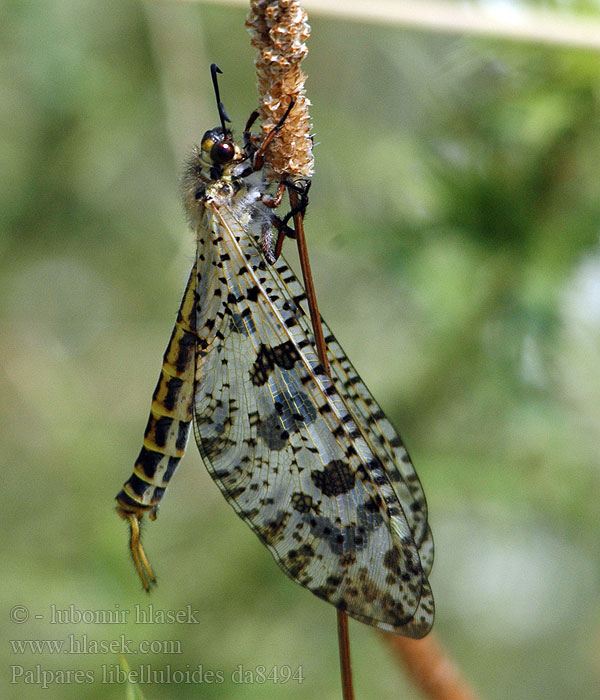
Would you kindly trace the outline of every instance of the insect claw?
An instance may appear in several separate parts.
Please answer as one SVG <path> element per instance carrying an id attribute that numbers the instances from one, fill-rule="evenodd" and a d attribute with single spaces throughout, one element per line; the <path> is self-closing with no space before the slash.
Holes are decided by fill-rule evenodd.
<path id="1" fill-rule="evenodd" d="M 294 181 L 288 180 L 284 181 L 289 190 L 290 189 L 298 193 L 301 199 L 306 199 L 306 203 L 308 203 L 308 193 L 310 189 L 312 184 L 312 180 L 305 178 L 301 178 Z"/>

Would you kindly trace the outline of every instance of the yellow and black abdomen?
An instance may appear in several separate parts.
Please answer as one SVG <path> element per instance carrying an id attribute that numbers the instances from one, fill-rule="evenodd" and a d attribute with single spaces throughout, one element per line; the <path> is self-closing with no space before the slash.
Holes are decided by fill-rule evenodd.
<path id="1" fill-rule="evenodd" d="M 141 515 L 150 510 L 150 518 L 155 519 L 158 505 L 171 478 L 184 452 L 189 435 L 194 390 L 195 354 L 197 340 L 196 329 L 196 299 L 197 269 L 195 265 L 191 273 L 172 334 L 164 356 L 160 376 L 152 400 L 152 404 L 142 446 L 132 474 L 117 497 L 119 515 L 126 518 L 133 514 Z"/>

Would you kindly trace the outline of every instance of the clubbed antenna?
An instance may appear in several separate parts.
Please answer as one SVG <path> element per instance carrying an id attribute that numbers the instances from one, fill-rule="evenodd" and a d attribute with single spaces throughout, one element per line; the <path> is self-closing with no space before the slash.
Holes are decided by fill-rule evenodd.
<path id="1" fill-rule="evenodd" d="M 294 106 L 282 125 L 277 138 L 273 139 L 266 151 L 267 172 L 280 179 L 289 177 L 293 179 L 312 176 L 314 163 L 312 152 L 311 124 L 308 109 L 310 102 L 306 96 L 304 85 L 306 76 L 299 66 L 308 52 L 305 42 L 311 33 L 306 14 L 297 0 L 251 0 L 251 9 L 246 21 L 252 44 L 258 49 L 255 59 L 259 97 L 259 112 L 262 122 L 263 133 L 267 136 L 280 121 L 290 103 L 294 99 Z"/>
<path id="2" fill-rule="evenodd" d="M 210 67 L 211 74 L 220 119 L 222 128 L 224 133 L 228 132 L 225 122 L 231 122 L 231 120 L 227 114 L 224 106 L 220 99 L 220 95 L 218 83 L 217 73 L 222 74 L 221 70 L 216 63 L 212 63 Z"/>

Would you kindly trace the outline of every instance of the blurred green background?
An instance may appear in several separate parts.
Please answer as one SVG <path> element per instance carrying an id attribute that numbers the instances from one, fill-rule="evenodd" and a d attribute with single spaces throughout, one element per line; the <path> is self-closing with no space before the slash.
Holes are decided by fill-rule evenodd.
<path id="1" fill-rule="evenodd" d="M 599 53 L 313 18 L 306 69 L 316 136 L 316 172 L 306 226 L 322 311 L 363 377 L 408 442 L 428 497 L 437 552 L 432 581 L 437 605 L 436 633 L 484 699 L 596 699 L 600 683 L 599 536 L 600 336 L 600 70 Z M 251 47 L 244 26 L 245 9 L 200 5 L 6 0 L 2 15 L 0 297 L 2 484 L 1 650 L 4 698 L 125 699 L 127 685 L 107 682 L 119 659 L 118 653 L 61 654 L 14 647 L 14 640 L 139 640 L 178 642 L 181 653 L 129 654 L 129 667 L 223 672 L 225 682 L 140 684 L 146 699 L 340 698 L 334 610 L 285 578 L 262 546 L 225 502 L 203 468 L 193 442 L 164 501 L 159 520 L 146 528 L 145 547 L 161 581 L 150 598 L 143 593 L 127 554 L 127 526 L 115 516 L 113 500 L 137 455 L 150 400 L 194 251 L 178 199 L 177 176 L 186 151 L 216 119 L 207 65 L 216 60 L 224 71 L 221 93 L 239 134 L 256 101 Z M 371 629 L 350 622 L 357 698 L 421 698 Z M 129 611 L 129 625 L 56 624 L 50 606 L 60 609 Z M 239 668 L 302 667 L 303 683 L 232 683 L 230 674 Z M 135 625 L 135 604 L 160 610 L 196 609 L 199 623 Z M 22 674 L 36 670 L 82 669 L 94 683 L 30 684 Z M 592 12 L 592 6 L 568 4 L 571 9 Z"/>

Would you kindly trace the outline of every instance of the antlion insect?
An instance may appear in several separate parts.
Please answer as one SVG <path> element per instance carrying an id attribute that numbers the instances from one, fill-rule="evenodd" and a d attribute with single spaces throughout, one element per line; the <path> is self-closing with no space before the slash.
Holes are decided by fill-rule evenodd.
<path id="1" fill-rule="evenodd" d="M 236 512 L 251 527 L 289 577 L 354 618 L 384 630 L 417 638 L 427 634 L 433 622 L 434 602 L 427 578 L 433 561 L 433 546 L 422 487 L 400 438 L 363 383 L 327 326 L 323 324 L 332 381 L 316 357 L 304 290 L 285 262 L 276 262 L 290 215 L 281 220 L 271 209 L 279 203 L 285 186 L 280 184 L 276 196 L 269 196 L 261 170 L 266 145 L 274 138 L 293 105 L 259 148 L 253 147 L 249 132 L 252 116 L 244 133 L 244 151 L 235 143 L 226 125 L 228 118 L 219 97 L 216 75 L 219 70 L 213 63 L 212 70 L 221 126 L 206 132 L 189 161 L 182 179 L 185 209 L 197 239 L 197 253 L 156 387 L 142 448 L 132 474 L 117 497 L 119 515 L 131 523 L 130 550 L 145 589 L 156 580 L 140 541 L 140 521 L 145 513 L 155 520 L 159 503 L 185 449 L 192 420 L 197 444 L 210 474 Z M 271 241 L 271 231 L 279 231 L 274 251 Z"/>

